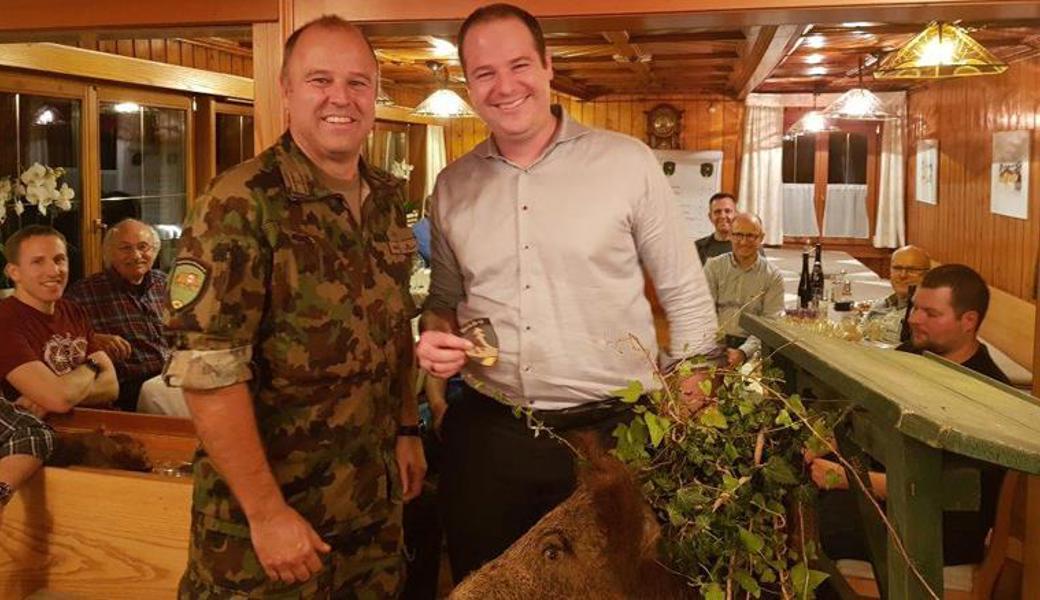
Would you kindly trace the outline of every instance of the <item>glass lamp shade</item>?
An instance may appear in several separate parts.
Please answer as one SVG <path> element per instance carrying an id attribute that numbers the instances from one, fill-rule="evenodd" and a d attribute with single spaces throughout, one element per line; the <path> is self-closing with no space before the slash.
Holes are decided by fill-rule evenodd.
<path id="1" fill-rule="evenodd" d="M 787 130 L 786 135 L 788 138 L 825 132 L 829 132 L 840 131 L 840 128 L 835 124 L 820 111 L 816 110 L 812 110 L 804 115 Z"/>
<path id="2" fill-rule="evenodd" d="M 884 58 L 874 72 L 874 77 L 878 79 L 927 79 L 998 74 L 1007 70 L 1008 65 L 997 58 L 960 27 L 936 21 L 899 49 Z"/>
<path id="3" fill-rule="evenodd" d="M 439 89 L 429 96 L 412 111 L 416 115 L 450 118 L 471 117 L 476 115 L 465 101 L 454 91 L 447 89 Z"/>
<path id="4" fill-rule="evenodd" d="M 884 104 L 875 94 L 864 88 L 855 88 L 844 93 L 823 111 L 823 116 L 834 119 L 867 120 L 889 120 L 897 117 L 885 110 Z"/>

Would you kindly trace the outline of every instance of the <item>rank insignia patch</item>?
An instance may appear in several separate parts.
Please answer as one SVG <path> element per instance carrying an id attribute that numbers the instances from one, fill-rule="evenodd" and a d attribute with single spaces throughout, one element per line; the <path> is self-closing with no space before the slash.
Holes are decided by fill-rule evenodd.
<path id="1" fill-rule="evenodd" d="M 171 307 L 175 310 L 179 310 L 188 306 L 197 299 L 203 289 L 208 277 L 208 272 L 202 264 L 191 260 L 178 260 L 171 273 L 169 288 L 169 298 Z"/>

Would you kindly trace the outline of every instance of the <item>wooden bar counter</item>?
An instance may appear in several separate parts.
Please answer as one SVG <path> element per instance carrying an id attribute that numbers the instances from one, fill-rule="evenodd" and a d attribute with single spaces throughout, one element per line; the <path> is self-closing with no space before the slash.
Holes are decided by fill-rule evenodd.
<path id="1" fill-rule="evenodd" d="M 39 590 L 66 593 L 77 599 L 175 598 L 176 587 L 187 561 L 192 478 L 108 469 L 77 467 L 61 468 L 47 466 L 28 482 L 3 511 L 0 538 L 0 599 L 20 600 Z M 190 462 L 197 442 L 190 420 L 156 416 L 78 409 L 67 415 L 54 415 L 48 419 L 59 435 L 101 429 L 109 433 L 125 433 L 142 443 L 153 464 Z"/>

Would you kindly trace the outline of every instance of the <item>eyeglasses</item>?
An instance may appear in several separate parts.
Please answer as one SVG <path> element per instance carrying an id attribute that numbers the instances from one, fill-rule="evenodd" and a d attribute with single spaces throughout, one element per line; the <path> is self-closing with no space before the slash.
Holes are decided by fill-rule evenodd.
<path id="1" fill-rule="evenodd" d="M 759 238 L 760 233 L 751 233 L 731 232 L 730 236 L 733 240 L 742 241 L 753 241 Z"/>
<path id="2" fill-rule="evenodd" d="M 137 252 L 143 254 L 147 254 L 156 251 L 158 247 L 157 245 L 145 242 L 142 242 L 135 245 L 131 245 L 125 244 L 117 246 L 116 250 L 122 254 L 126 254 L 128 255 Z"/>
<path id="3" fill-rule="evenodd" d="M 894 265 L 889 269 L 893 272 L 899 272 L 904 274 L 917 273 L 922 273 L 926 272 L 930 270 L 929 268 L 920 267 L 902 266 L 896 266 Z"/>

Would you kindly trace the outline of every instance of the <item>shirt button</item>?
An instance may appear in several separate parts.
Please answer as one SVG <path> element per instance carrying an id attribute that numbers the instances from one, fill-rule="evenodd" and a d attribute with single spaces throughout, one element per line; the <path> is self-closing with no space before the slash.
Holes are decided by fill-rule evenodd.
<path id="1" fill-rule="evenodd" d="M 528 206 L 526 205 L 522 205 L 521 209 L 525 211 L 528 210 Z"/>
<path id="2" fill-rule="evenodd" d="M 524 366 L 523 369 L 524 372 L 529 372 L 531 371 L 531 367 L 528 365 L 529 366 Z"/>
<path id="3" fill-rule="evenodd" d="M 525 326 L 525 330 L 529 331 L 531 330 L 531 326 L 527 325 L 529 326 Z"/>
<path id="4" fill-rule="evenodd" d="M 530 249 L 530 245 L 529 244 L 525 244 L 523 247 L 524 250 L 526 250 Z"/>
<path id="5" fill-rule="evenodd" d="M 527 290 L 531 289 L 531 286 L 528 284 L 527 283 L 524 287 L 525 290 Z"/>

